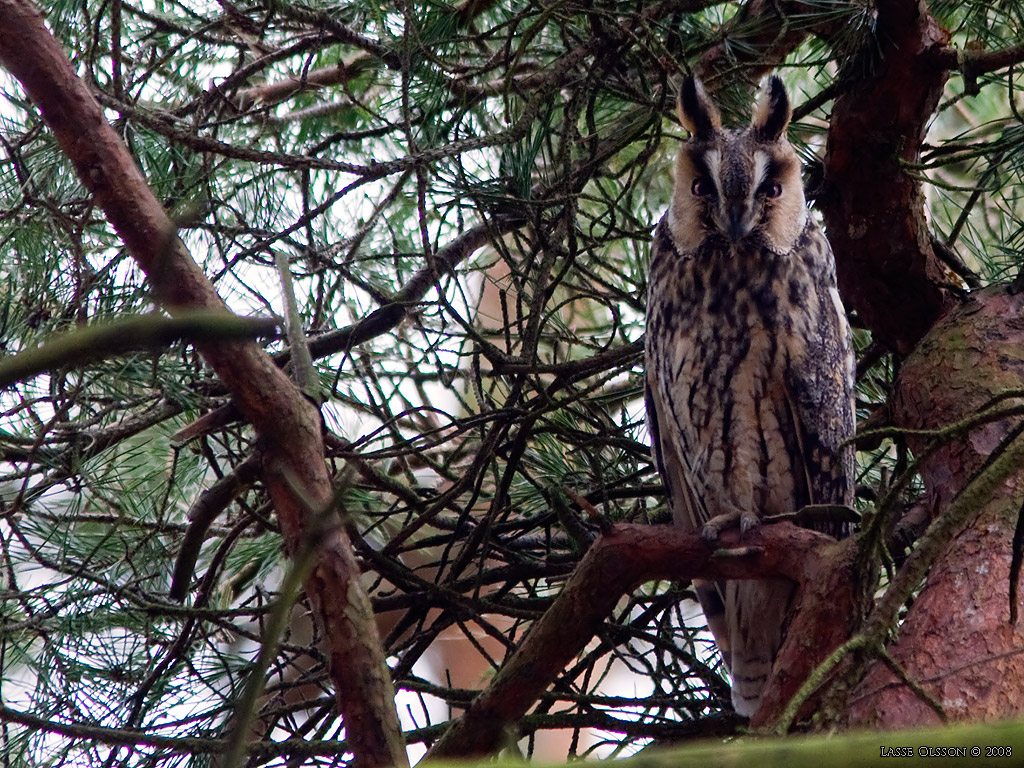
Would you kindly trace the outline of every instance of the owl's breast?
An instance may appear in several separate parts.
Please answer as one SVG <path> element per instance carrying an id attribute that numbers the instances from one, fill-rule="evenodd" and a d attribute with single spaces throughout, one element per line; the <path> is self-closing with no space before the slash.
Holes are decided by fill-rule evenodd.
<path id="1" fill-rule="evenodd" d="M 803 476 L 799 430 L 788 384 L 793 361 L 802 359 L 815 326 L 813 287 L 802 273 L 804 262 L 773 253 L 703 248 L 685 256 L 656 242 L 649 289 L 647 340 L 648 378 L 669 423 L 660 430 L 673 436 L 674 446 L 662 446 L 684 455 L 694 492 L 704 497 L 701 518 L 750 509 L 762 514 L 781 514 L 807 503 L 807 484 Z"/>

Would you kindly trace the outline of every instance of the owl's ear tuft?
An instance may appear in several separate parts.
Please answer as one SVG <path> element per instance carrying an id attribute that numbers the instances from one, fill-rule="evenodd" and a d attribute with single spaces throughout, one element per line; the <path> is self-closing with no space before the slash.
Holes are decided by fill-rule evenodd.
<path id="1" fill-rule="evenodd" d="M 754 135 L 758 140 L 768 142 L 777 140 L 783 133 L 788 125 L 792 115 L 792 110 L 784 84 L 780 78 L 774 75 L 768 78 L 765 90 L 756 107 L 751 124 L 751 129 Z"/>
<path id="2" fill-rule="evenodd" d="M 720 113 L 709 97 L 699 79 L 692 75 L 687 75 L 682 82 L 679 93 L 677 105 L 677 111 L 681 124 L 695 137 L 699 139 L 708 139 L 721 128 L 721 122 Z"/>

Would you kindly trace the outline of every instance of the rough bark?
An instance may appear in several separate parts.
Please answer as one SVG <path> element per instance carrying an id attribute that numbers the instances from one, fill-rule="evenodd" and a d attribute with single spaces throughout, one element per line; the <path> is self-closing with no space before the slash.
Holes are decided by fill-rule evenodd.
<path id="1" fill-rule="evenodd" d="M 949 37 L 919 0 L 879 0 L 876 39 L 880 51 L 871 74 L 860 80 L 851 75 L 843 93 L 836 99 L 831 119 L 825 162 L 826 193 L 819 199 L 830 241 L 836 256 L 838 282 L 846 307 L 855 311 L 877 339 L 899 353 L 908 353 L 952 302 L 942 284 L 948 280 L 945 270 L 933 252 L 920 184 L 901 163 L 918 159 L 928 122 L 932 117 L 948 75 L 941 56 Z"/>
<path id="2" fill-rule="evenodd" d="M 171 314 L 197 309 L 228 311 L 203 271 L 192 259 L 123 143 L 103 117 L 102 111 L 84 83 L 79 80 L 65 54 L 45 28 L 41 12 L 26 0 L 0 0 L 0 63 L 20 81 L 90 192 L 148 278 L 156 301 Z M 298 551 L 308 534 L 324 528 L 321 517 L 331 508 L 332 490 L 324 456 L 319 413 L 258 346 L 249 342 L 196 342 L 197 348 L 231 392 L 244 415 L 256 428 L 263 450 L 263 478 L 273 500 L 290 554 Z M 344 529 L 336 521 L 327 527 L 307 589 L 325 630 L 332 675 L 349 742 L 360 766 L 406 765 L 407 761 L 394 705 L 391 682 L 366 595 L 359 583 L 359 569 Z"/>
<path id="3" fill-rule="evenodd" d="M 828 537 L 786 522 L 765 526 L 745 535 L 742 542 L 752 553 L 742 556 L 715 556 L 715 551 L 698 532 L 683 532 L 674 527 L 620 524 L 598 539 L 589 550 L 559 596 L 496 675 L 491 684 L 431 749 L 428 758 L 484 756 L 498 748 L 504 733 L 522 717 L 562 669 L 588 643 L 622 596 L 646 580 L 667 579 L 766 578 L 784 576 L 799 583 L 792 623 L 816 642 L 794 639 L 780 651 L 789 668 L 770 682 L 769 699 L 775 709 L 785 704 L 813 668 L 850 634 L 849 613 L 841 607 L 852 602 L 849 575 L 839 575 L 851 562 L 853 540 L 838 543 Z M 735 546 L 740 536 L 736 529 L 722 534 L 721 547 Z M 778 713 L 762 708 L 765 718 Z"/>
<path id="4" fill-rule="evenodd" d="M 1024 688 L 1012 682 L 1024 679 L 1024 628 L 1009 623 L 1009 575 L 1013 534 L 1024 491 L 1024 470 L 1006 481 L 934 563 L 925 586 L 911 607 L 890 652 L 909 674 L 939 701 L 950 719 L 978 721 L 1024 714 Z M 902 366 L 893 413 L 896 425 L 911 429 L 936 429 L 961 420 L 987 404 L 995 395 L 1024 388 L 1024 295 L 1012 296 L 999 287 L 974 294 L 969 302 L 937 324 Z M 936 451 L 921 467 L 930 506 L 940 515 L 1017 422 L 1009 418 L 980 426 Z M 939 722 L 933 709 L 881 665 L 874 666 L 852 695 L 849 722 L 857 727 L 903 728 Z M 912 450 L 922 451 L 926 440 L 920 436 L 909 440 Z"/>
<path id="5" fill-rule="evenodd" d="M 854 538 L 806 553 L 806 559 L 800 565 L 799 588 L 795 596 L 783 644 L 777 655 L 772 673 L 765 687 L 760 707 L 751 720 L 751 728 L 767 728 L 777 722 L 788 704 L 811 674 L 832 652 L 848 639 L 861 612 L 857 582 L 857 550 Z M 816 696 L 812 696 L 801 706 L 797 719 L 802 720 L 812 716 L 819 702 Z"/>

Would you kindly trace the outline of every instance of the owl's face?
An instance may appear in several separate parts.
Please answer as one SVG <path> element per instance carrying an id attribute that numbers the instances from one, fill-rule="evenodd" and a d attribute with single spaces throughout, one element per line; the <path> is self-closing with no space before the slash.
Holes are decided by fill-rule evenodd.
<path id="1" fill-rule="evenodd" d="M 770 78 L 764 95 L 755 108 L 751 124 L 742 130 L 722 129 L 719 112 L 697 79 L 691 76 L 683 81 L 678 100 L 678 112 L 681 123 L 691 134 L 691 138 L 682 148 L 677 161 L 674 193 L 669 215 L 669 223 L 677 246 L 684 252 L 695 250 L 710 238 L 723 239 L 736 250 L 749 243 L 767 247 L 778 254 L 789 251 L 804 227 L 807 215 L 798 159 L 785 134 L 792 112 L 784 86 L 778 77 Z"/>

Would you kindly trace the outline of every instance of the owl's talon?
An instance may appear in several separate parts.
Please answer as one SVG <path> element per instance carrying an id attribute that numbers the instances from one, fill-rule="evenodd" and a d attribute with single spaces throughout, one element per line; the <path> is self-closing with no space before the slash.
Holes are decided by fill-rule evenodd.
<path id="1" fill-rule="evenodd" d="M 756 514 L 748 512 L 735 512 L 718 515 L 710 519 L 701 529 L 702 537 L 710 543 L 715 543 L 723 531 L 734 527 L 738 527 L 742 536 L 760 525 L 760 520 Z"/>
<path id="2" fill-rule="evenodd" d="M 722 530 L 717 524 L 712 524 L 711 520 L 702 527 L 701 532 L 702 538 L 707 542 L 711 544 L 715 544 Z"/>
<path id="3" fill-rule="evenodd" d="M 704 524 L 701 530 L 703 538 L 710 543 L 715 543 L 723 531 L 736 526 L 741 522 L 741 513 L 735 512 L 733 513 L 726 513 L 713 517 Z"/>
<path id="4" fill-rule="evenodd" d="M 741 536 L 758 527 L 762 521 L 753 513 L 745 512 L 740 515 L 739 520 L 739 525 Z"/>

